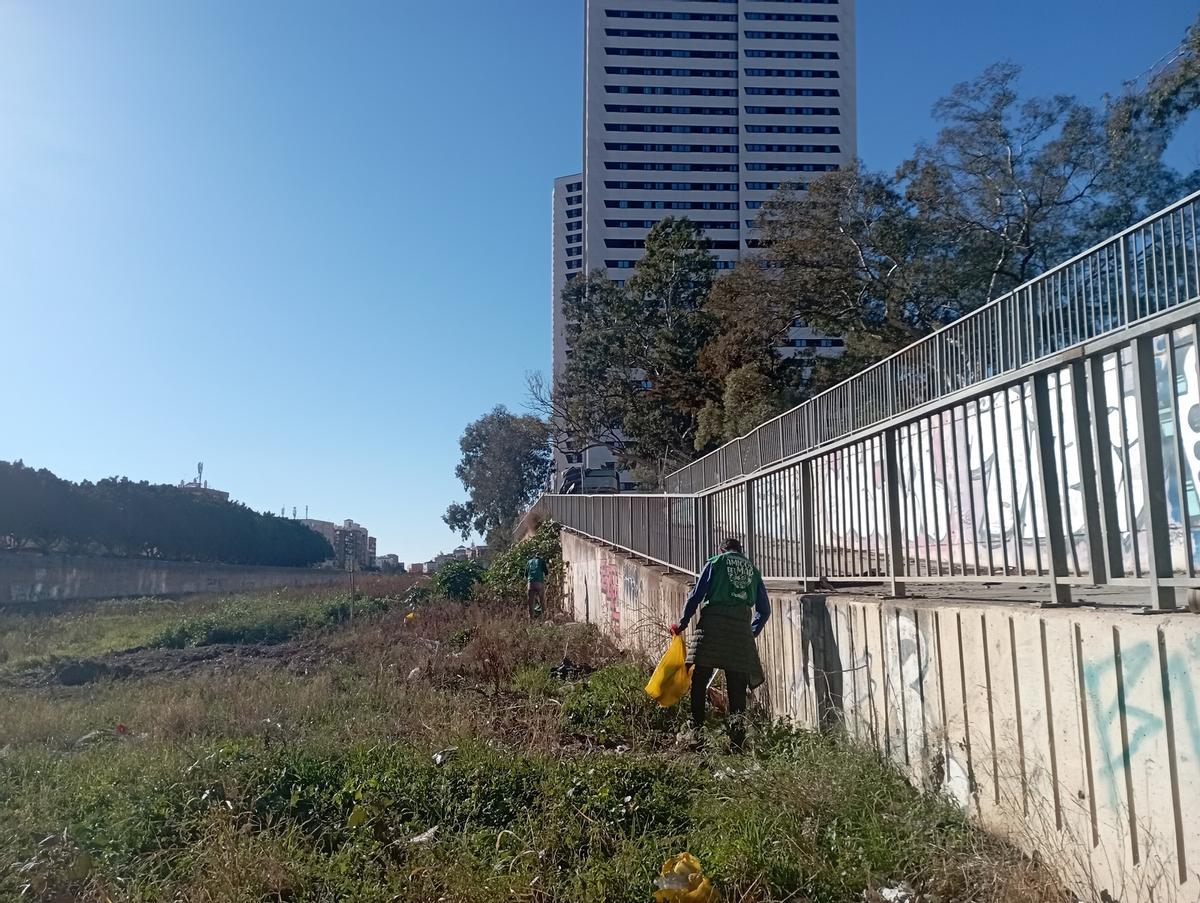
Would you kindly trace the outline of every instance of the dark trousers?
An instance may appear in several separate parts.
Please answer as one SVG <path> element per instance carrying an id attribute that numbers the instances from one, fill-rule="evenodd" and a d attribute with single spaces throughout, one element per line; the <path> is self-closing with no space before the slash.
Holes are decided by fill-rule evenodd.
<path id="1" fill-rule="evenodd" d="M 749 676 L 746 672 L 725 671 L 728 694 L 729 712 L 731 716 L 729 728 L 731 738 L 736 745 L 744 742 L 745 730 L 743 720 L 740 716 L 744 714 L 746 707 Z M 703 726 L 706 706 L 708 685 L 714 674 L 715 668 L 697 666 L 693 669 L 691 689 L 691 722 L 693 727 L 698 729 Z"/>
<path id="2" fill-rule="evenodd" d="M 528 582 L 527 598 L 528 614 L 531 619 L 536 619 L 544 614 L 544 607 L 546 594 L 545 583 L 541 581 L 532 581 Z"/>

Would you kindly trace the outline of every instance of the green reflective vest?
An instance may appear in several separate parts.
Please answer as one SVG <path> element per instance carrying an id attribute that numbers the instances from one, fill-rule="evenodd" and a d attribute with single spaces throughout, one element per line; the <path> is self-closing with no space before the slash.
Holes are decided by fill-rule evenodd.
<path id="1" fill-rule="evenodd" d="M 758 584 L 761 579 L 760 573 L 745 556 L 735 552 L 727 552 L 713 558 L 710 562 L 712 566 L 711 580 L 707 595 L 707 603 L 718 605 L 752 605 L 757 601 Z"/>

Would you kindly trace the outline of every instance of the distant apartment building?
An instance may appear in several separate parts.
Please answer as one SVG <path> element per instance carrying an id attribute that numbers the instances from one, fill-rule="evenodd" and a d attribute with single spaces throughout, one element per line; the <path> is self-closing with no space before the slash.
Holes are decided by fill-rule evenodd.
<path id="1" fill-rule="evenodd" d="M 366 528 L 351 520 L 346 520 L 340 526 L 332 522 L 306 518 L 299 521 L 328 540 L 333 550 L 332 562 L 335 567 L 349 570 L 353 564 L 354 569 L 376 568 L 376 539 L 370 536 Z"/>
<path id="2" fill-rule="evenodd" d="M 299 521 L 321 535 L 330 543 L 330 546 L 336 549 L 336 526 L 333 522 L 306 518 Z"/>
<path id="3" fill-rule="evenodd" d="M 410 564 L 407 569 L 409 574 L 418 575 L 423 575 L 425 572 L 425 565 L 421 562 L 415 562 Z"/>
<path id="4" fill-rule="evenodd" d="M 381 570 L 389 572 L 399 571 L 403 566 L 396 554 L 385 554 L 383 555 L 378 555 L 376 559 L 376 564 Z"/>
<path id="5" fill-rule="evenodd" d="M 553 353 L 552 358 L 554 378 L 558 378 L 567 356 L 565 325 L 560 302 L 562 292 L 568 281 L 583 270 L 583 177 L 581 173 L 556 179 L 554 183 L 552 206 L 553 239 L 552 288 L 554 299 L 552 310 Z"/>
<path id="6" fill-rule="evenodd" d="M 618 283 L 627 280 L 644 251 L 646 234 L 665 216 L 687 217 L 705 228 L 720 271 L 731 269 L 758 246 L 756 221 L 764 204 L 785 184 L 804 190 L 813 178 L 846 165 L 856 156 L 855 0 L 585 0 L 584 121 L 583 175 L 557 178 L 554 189 L 553 372 L 558 379 L 568 358 L 560 300 L 563 284 L 576 274 L 600 269 Z M 795 322 L 783 354 L 836 354 L 837 340 Z M 585 475 L 611 465 L 612 456 L 599 449 L 589 460 L 556 458 L 557 469 L 577 465 Z"/>
<path id="7" fill-rule="evenodd" d="M 346 520 L 341 527 L 335 527 L 335 540 L 334 547 L 336 561 L 339 567 L 346 569 L 353 567 L 357 569 L 372 567 L 373 550 L 374 543 L 366 528 L 350 520 Z"/>

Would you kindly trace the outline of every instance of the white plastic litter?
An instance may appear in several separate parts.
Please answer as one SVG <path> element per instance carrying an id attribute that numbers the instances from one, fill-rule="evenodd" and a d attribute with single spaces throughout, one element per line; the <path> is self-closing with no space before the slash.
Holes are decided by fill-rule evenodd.
<path id="1" fill-rule="evenodd" d="M 885 903 L 915 903 L 916 899 L 916 893 L 914 889 L 906 883 L 901 883 L 890 887 L 881 889 L 879 895 Z"/>

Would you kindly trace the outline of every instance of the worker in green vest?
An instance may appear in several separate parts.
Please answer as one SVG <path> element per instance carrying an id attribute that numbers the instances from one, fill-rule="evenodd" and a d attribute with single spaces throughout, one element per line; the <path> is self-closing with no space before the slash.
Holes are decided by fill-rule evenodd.
<path id="1" fill-rule="evenodd" d="M 687 600 L 681 620 L 670 629 L 672 633 L 683 633 L 698 607 L 700 614 L 689 649 L 687 661 L 694 666 L 691 691 L 691 725 L 694 732 L 703 727 L 708 686 L 718 668 L 725 671 L 730 715 L 729 732 L 734 748 L 741 748 L 745 739 L 744 716 L 747 692 L 763 683 L 764 679 L 755 641 L 771 614 L 770 602 L 760 573 L 743 553 L 741 543 L 735 539 L 726 539 L 721 553 L 707 563 Z"/>
<path id="2" fill-rule="evenodd" d="M 540 555 L 535 555 L 527 561 L 526 569 L 527 583 L 527 602 L 530 619 L 534 619 L 543 615 L 545 599 L 545 584 L 548 567 L 546 560 Z"/>

